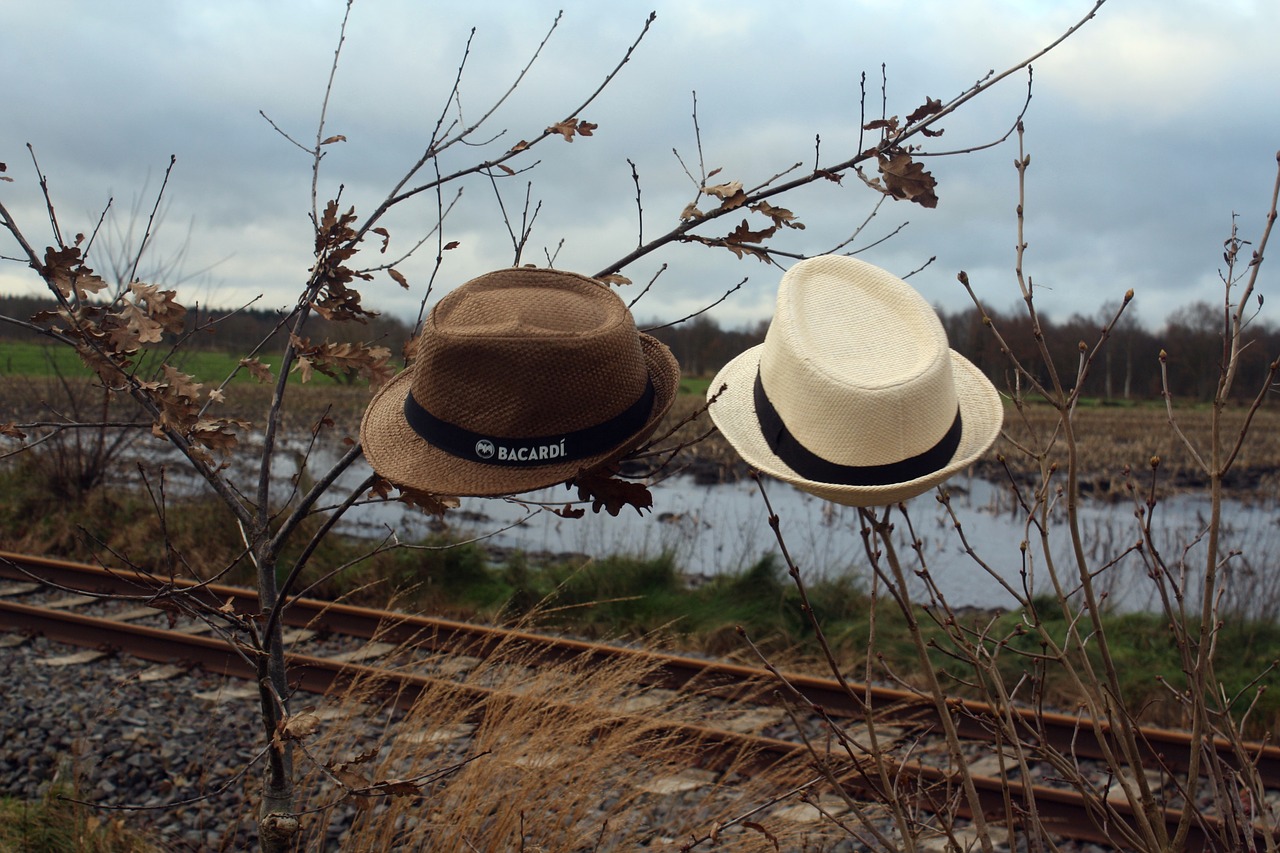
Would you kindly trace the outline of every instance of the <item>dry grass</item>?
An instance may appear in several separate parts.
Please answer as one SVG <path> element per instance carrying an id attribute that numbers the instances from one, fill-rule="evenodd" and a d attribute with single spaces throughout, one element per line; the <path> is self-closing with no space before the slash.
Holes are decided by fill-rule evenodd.
<path id="1" fill-rule="evenodd" d="M 674 850 L 694 836 L 770 799 L 780 789 L 729 770 L 681 793 L 659 791 L 691 763 L 688 748 L 665 732 L 658 720 L 695 722 L 705 709 L 698 698 L 640 687 L 648 666 L 636 660 L 602 667 L 575 661 L 533 669 L 528 650 L 515 643 L 475 666 L 460 682 L 495 692 L 482 702 L 465 689 L 443 681 L 423 694 L 403 718 L 370 739 L 365 721 L 390 718 L 377 683 L 361 682 L 326 700 L 319 713 L 327 718 L 306 749 L 331 770 L 314 764 L 302 787 L 302 807 L 337 802 L 310 818 L 299 849 L 340 849 L 345 851 L 440 850 L 580 851 L 649 848 Z M 831 836 L 830 829 L 758 817 L 785 849 L 821 849 L 814 834 Z M 736 851 L 775 850 L 771 842 L 757 830 L 731 827 L 723 831 L 724 843 Z M 422 656 L 407 648 L 398 655 L 405 668 L 420 666 Z M 417 780 L 398 787 L 396 796 L 376 783 L 389 780 Z M 350 792 L 362 786 L 373 786 L 366 796 Z M 733 791 L 721 788 L 724 779 L 733 780 Z"/>

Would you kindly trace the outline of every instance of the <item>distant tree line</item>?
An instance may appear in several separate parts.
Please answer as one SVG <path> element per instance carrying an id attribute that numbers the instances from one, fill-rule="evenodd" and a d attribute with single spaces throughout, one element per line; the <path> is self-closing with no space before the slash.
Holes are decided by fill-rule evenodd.
<path id="1" fill-rule="evenodd" d="M 1159 352 L 1166 351 L 1171 391 L 1179 399 L 1206 400 L 1213 394 L 1222 357 L 1223 312 L 1221 307 L 1200 301 L 1174 311 L 1159 331 L 1147 330 L 1128 315 L 1117 324 L 1084 381 L 1084 395 L 1105 400 L 1147 400 L 1161 395 Z M 713 318 L 701 315 L 677 325 L 652 328 L 649 332 L 671 348 L 687 376 L 710 376 L 738 353 L 763 341 L 768 325 L 767 320 L 737 329 L 722 328 Z M 245 352 L 268 335 L 283 336 L 279 323 L 284 313 L 253 308 L 230 313 L 197 309 L 188 314 L 188 328 L 194 330 L 192 344 L 199 349 Z M 972 361 L 1003 389 L 1013 375 L 1006 358 L 975 308 L 957 312 L 938 311 L 952 347 Z M 1081 343 L 1093 347 L 1105 323 L 1115 314 L 1115 305 L 1108 305 L 1092 316 L 1076 313 L 1060 324 L 1042 316 L 1042 332 L 1065 384 L 1072 385 L 1081 357 Z M 1280 327 L 1255 317 L 1245 329 L 1246 346 L 1235 388 L 1241 399 L 1251 396 L 1265 379 L 1270 361 L 1280 356 Z M 389 347 L 397 358 L 410 323 L 384 314 L 364 325 L 339 322 L 311 328 L 320 340 L 374 342 Z M 990 317 L 1023 365 L 1043 379 L 1047 368 L 1038 353 L 1029 319 L 1022 310 L 989 311 Z M 54 307 L 47 299 L 0 295 L 0 314 L 24 318 Z M 0 340 L 33 340 L 29 330 L 0 323 Z"/>
<path id="2" fill-rule="evenodd" d="M 1166 351 L 1170 389 L 1177 399 L 1209 400 L 1216 386 L 1222 357 L 1224 318 L 1222 307 L 1199 301 L 1173 312 L 1159 331 L 1144 329 L 1128 311 L 1112 330 L 1110 337 L 1094 360 L 1084 382 L 1083 395 L 1109 401 L 1158 399 L 1162 392 L 1159 352 Z M 736 354 L 762 341 L 769 325 L 765 321 L 737 330 L 721 330 L 714 320 L 701 316 L 682 324 L 650 331 L 672 349 L 687 375 L 710 375 Z M 952 347 L 973 362 L 1002 389 L 1009 387 L 1013 375 L 1009 362 L 976 308 L 957 312 L 938 311 Z M 1105 325 L 1114 315 L 1117 305 L 1104 306 L 1093 316 L 1074 314 L 1062 324 L 1041 316 L 1042 332 L 1064 384 L 1072 387 L 1081 359 L 1081 343 L 1091 350 Z M 1280 328 L 1255 317 L 1244 330 L 1246 345 L 1235 390 L 1240 399 L 1251 398 L 1265 380 L 1270 362 L 1280 356 Z M 987 310 L 992 321 L 1021 363 L 1038 378 L 1047 382 L 1046 364 L 1040 356 L 1029 318 L 1019 308 L 1005 312 Z"/>
<path id="3" fill-rule="evenodd" d="M 282 346 L 287 333 L 281 325 L 287 311 L 251 308 L 234 311 L 196 306 L 188 311 L 185 324 L 192 337 L 186 346 L 192 349 L 244 353 L 271 335 L 268 350 Z M 399 357 L 399 350 L 409 331 L 409 324 L 394 317 L 380 315 L 363 324 L 347 322 L 329 322 L 320 317 L 308 325 L 308 332 L 316 341 L 325 340 L 333 342 L 370 342 L 389 347 L 395 357 Z M 15 317 L 30 317 L 40 312 L 53 310 L 55 306 L 49 298 L 0 295 L 0 315 Z M 23 328 L 0 323 L 0 340 L 33 341 L 31 332 Z"/>

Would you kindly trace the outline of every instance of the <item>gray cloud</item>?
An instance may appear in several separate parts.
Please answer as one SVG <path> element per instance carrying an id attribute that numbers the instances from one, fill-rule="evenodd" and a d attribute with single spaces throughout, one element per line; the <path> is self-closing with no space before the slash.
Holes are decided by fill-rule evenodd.
<path id="1" fill-rule="evenodd" d="M 120 216 L 155 188 L 170 154 L 178 155 L 160 253 L 176 252 L 191 230 L 185 268 L 200 271 L 201 299 L 232 305 L 263 293 L 266 305 L 286 304 L 309 267 L 309 162 L 258 115 L 259 109 L 305 145 L 313 141 L 343 3 L 325 2 L 94 5 L 63 0 L 9 10 L 0 45 L 6 79 L 27 81 L 9 91 L 0 154 L 15 182 L 0 185 L 0 199 L 45 243 L 39 194 L 22 143 L 35 145 L 67 231 L 89 229 L 112 194 Z M 796 161 L 810 167 L 819 135 L 824 160 L 844 159 L 858 149 L 860 78 L 865 72 L 871 111 L 879 112 L 882 62 L 887 68 L 887 112 L 903 116 L 927 97 L 952 98 L 992 69 L 1000 71 L 1048 43 L 1087 11 L 1088 3 L 922 2 L 905 14 L 880 2 L 827 2 L 801 4 L 663 2 L 654 29 L 602 99 L 581 116 L 601 125 L 595 137 L 538 146 L 538 167 L 501 185 L 509 213 L 523 206 L 526 179 L 542 206 L 526 262 L 540 262 L 564 240 L 556 265 L 591 272 L 626 253 L 637 240 L 635 192 L 628 157 L 641 173 L 646 238 L 668 229 L 694 191 L 671 150 L 695 162 L 691 91 L 695 90 L 706 163 L 751 186 Z M 1027 115 L 1029 268 L 1049 314 L 1090 313 L 1133 286 L 1143 322 L 1156 324 L 1181 303 L 1220 297 L 1212 284 L 1233 210 L 1250 236 L 1260 227 L 1280 148 L 1280 112 L 1272 83 L 1280 74 L 1272 44 L 1280 29 L 1276 4 L 1201 0 L 1111 0 L 1094 21 L 1035 66 L 1034 97 Z M 356 0 L 330 107 L 327 129 L 349 140 L 329 147 L 319 180 L 322 200 L 337 193 L 363 213 L 372 209 L 420 153 L 452 84 L 472 24 L 477 28 L 463 82 L 463 120 L 473 120 L 506 90 L 552 22 L 557 5 L 479 1 L 451 11 L 400 0 Z M 954 310 L 968 304 L 954 274 L 965 268 L 989 305 L 1002 309 L 1013 304 L 1015 173 L 1012 141 L 992 150 L 927 161 L 939 181 L 939 209 L 885 203 L 855 245 L 867 245 L 911 223 L 863 256 L 902 275 L 937 257 L 913 282 L 932 301 Z M 522 86 L 492 117 L 495 151 L 536 133 L 584 99 L 638 32 L 649 7 L 575 2 Z M 723 252 L 678 247 L 627 269 L 639 284 L 669 265 L 636 315 L 672 319 L 712 301 L 746 275 L 751 281 L 714 313 L 734 325 L 768 317 L 779 271 Z M 445 233 L 460 242 L 438 280 L 446 288 L 513 258 L 489 183 L 471 179 Z M 850 235 L 877 200 L 851 176 L 840 187 L 823 183 L 787 201 L 809 227 L 786 242 L 796 252 L 821 252 Z M 1021 106 L 1027 79 L 1018 75 L 953 116 L 932 151 L 973 147 L 1005 133 Z M 406 247 L 429 226 L 432 200 L 424 196 L 390 219 L 394 248 Z M 411 312 L 421 297 L 380 278 L 365 301 L 391 312 Z M 0 288 L 32 289 L 32 274 L 9 262 L 0 266 Z M 400 267 L 420 289 L 426 283 L 433 251 Z M 462 148 L 446 157 L 445 168 L 471 163 L 478 149 Z"/>

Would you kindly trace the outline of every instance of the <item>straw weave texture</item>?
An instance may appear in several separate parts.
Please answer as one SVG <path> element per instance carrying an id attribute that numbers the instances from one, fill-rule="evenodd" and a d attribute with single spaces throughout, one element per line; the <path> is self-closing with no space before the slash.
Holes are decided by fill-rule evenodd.
<path id="1" fill-rule="evenodd" d="M 680 372 L 669 350 L 657 340 L 639 333 L 623 301 L 605 285 L 580 275 L 548 269 L 514 268 L 483 275 L 443 297 L 430 314 L 413 364 L 384 387 L 370 403 L 360 428 L 364 453 L 376 472 L 395 483 L 443 495 L 492 496 L 522 492 L 570 480 L 578 471 L 623 456 L 650 435 L 675 398 Z M 653 408 L 644 426 L 609 451 L 588 458 L 528 467 L 508 467 L 459 458 L 429 444 L 409 427 L 402 408 L 408 393 L 433 416 L 467 430 L 498 438 L 527 439 L 572 432 L 601 424 L 629 408 L 642 394 L 650 377 L 656 390 Z"/>

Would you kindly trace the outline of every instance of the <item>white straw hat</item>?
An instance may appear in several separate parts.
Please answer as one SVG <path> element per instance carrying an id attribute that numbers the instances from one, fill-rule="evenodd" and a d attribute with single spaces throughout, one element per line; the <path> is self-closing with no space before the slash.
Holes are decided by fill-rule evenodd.
<path id="1" fill-rule="evenodd" d="M 821 256 L 796 263 L 781 279 L 775 314 L 763 343 L 742 353 L 723 368 L 708 389 L 708 396 L 727 386 L 709 408 L 714 423 L 750 466 L 829 501 L 852 506 L 887 505 L 921 494 L 971 464 L 991 446 L 1002 425 L 1003 407 L 994 386 L 972 363 L 950 349 L 939 318 L 925 300 L 901 279 L 864 261 L 842 256 Z"/>

